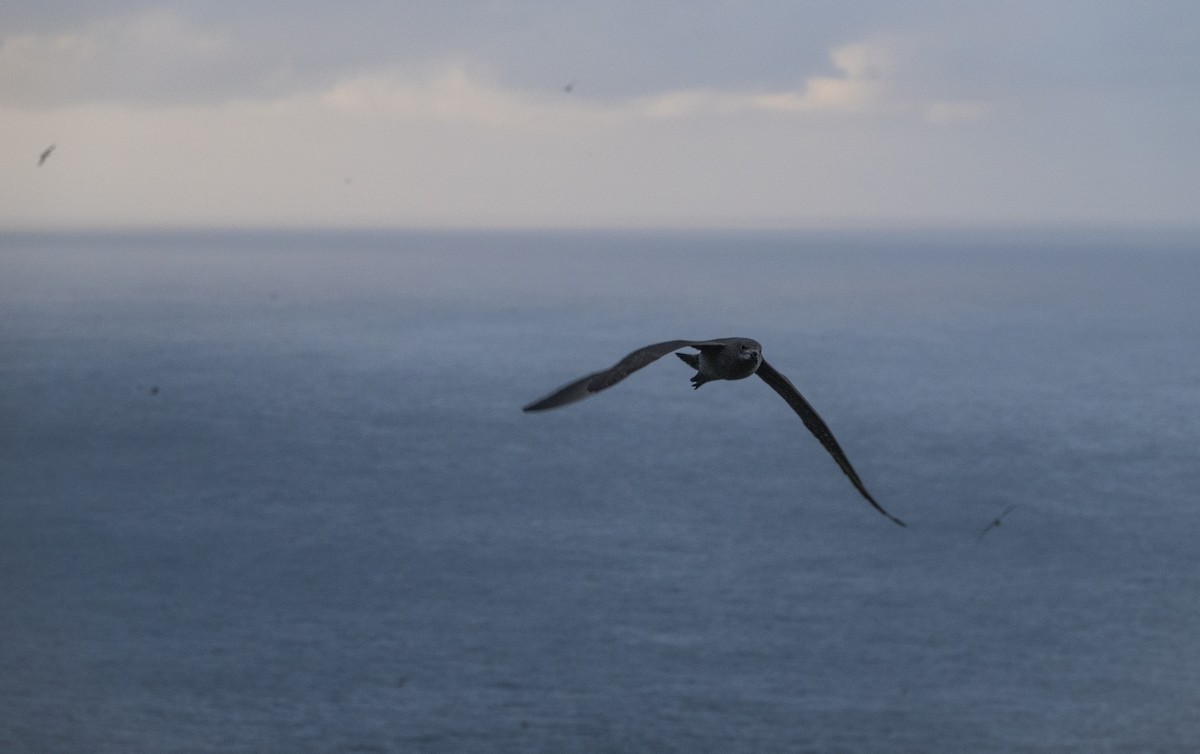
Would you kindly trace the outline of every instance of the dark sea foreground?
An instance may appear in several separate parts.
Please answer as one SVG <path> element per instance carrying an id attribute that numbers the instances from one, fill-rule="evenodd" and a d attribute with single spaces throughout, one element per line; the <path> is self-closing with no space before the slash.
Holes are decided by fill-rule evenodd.
<path id="1" fill-rule="evenodd" d="M 0 752 L 1196 752 L 1200 732 L 1200 233 L 961 233 L 417 233 L 0 235 Z M 657 339 L 753 336 L 827 420 L 871 491 L 910 527 L 898 528 L 870 508 L 781 400 L 757 378 L 690 390 L 687 368 L 669 356 L 604 395 L 553 413 L 522 414 L 522 404 Z M 1010 505 L 1001 526 L 980 532 Z"/>

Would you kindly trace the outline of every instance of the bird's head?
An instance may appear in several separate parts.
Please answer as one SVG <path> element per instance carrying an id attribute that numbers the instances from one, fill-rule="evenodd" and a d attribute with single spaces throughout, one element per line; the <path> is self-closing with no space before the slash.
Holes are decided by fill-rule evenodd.
<path id="1" fill-rule="evenodd" d="M 751 361 L 757 363 L 761 360 L 761 346 L 753 342 L 740 342 L 738 346 L 737 358 L 742 361 Z"/>

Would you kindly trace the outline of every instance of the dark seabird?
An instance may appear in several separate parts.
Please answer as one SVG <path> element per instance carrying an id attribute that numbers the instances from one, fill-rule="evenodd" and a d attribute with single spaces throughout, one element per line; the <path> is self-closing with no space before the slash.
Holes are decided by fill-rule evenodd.
<path id="1" fill-rule="evenodd" d="M 690 379 L 694 389 L 712 380 L 740 380 L 756 374 L 783 398 L 834 459 L 853 485 L 877 511 L 902 527 L 906 524 L 882 508 L 867 490 L 826 424 L 790 381 L 762 358 L 762 345 L 753 339 L 734 337 L 700 341 L 688 340 L 674 340 L 658 343 L 633 351 L 610 368 L 587 375 L 524 407 L 525 412 L 546 410 L 573 403 L 613 386 L 633 373 L 667 354 L 686 347 L 697 349 L 699 354 L 676 353 L 679 358 L 698 372 Z"/>
<path id="2" fill-rule="evenodd" d="M 982 541 L 983 537 L 992 529 L 1002 526 L 1002 519 L 1014 510 L 1016 509 L 1017 505 L 1010 505 L 998 516 L 981 530 L 977 537 L 977 541 Z"/>
<path id="3" fill-rule="evenodd" d="M 43 151 L 40 155 L 38 161 L 38 166 L 41 167 L 46 160 L 55 149 L 57 145 L 52 144 Z"/>

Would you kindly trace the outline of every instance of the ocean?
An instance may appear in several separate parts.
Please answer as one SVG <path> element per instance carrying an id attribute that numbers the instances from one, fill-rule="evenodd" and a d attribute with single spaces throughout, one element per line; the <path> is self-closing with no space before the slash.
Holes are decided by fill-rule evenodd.
<path id="1" fill-rule="evenodd" d="M 0 752 L 1196 752 L 1200 734 L 1200 234 L 1179 231 L 775 231 L 771 232 L 189 232 L 0 234 Z M 910 525 L 898 528 L 867 505 L 790 409 L 757 378 L 690 389 L 688 367 L 668 356 L 601 395 L 549 413 L 523 414 L 522 405 L 649 342 L 751 336 L 824 417 L 874 497 Z"/>

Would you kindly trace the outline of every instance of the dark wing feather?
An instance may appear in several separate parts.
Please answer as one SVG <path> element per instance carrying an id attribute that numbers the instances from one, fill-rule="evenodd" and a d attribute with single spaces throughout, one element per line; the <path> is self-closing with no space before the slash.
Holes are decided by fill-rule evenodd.
<path id="1" fill-rule="evenodd" d="M 722 341 L 671 340 L 646 346 L 630 353 L 610 368 L 587 375 L 560 388 L 549 395 L 524 407 L 525 412 L 545 410 L 569 404 L 581 400 L 616 384 L 631 374 L 679 348 L 690 347 L 698 348 L 722 345 Z"/>
<path id="2" fill-rule="evenodd" d="M 757 371 L 758 376 L 780 395 L 799 416 L 805 425 L 831 455 L 856 488 L 876 510 L 900 526 L 907 526 L 904 522 L 889 513 L 879 505 L 867 490 L 827 425 L 807 401 L 787 378 L 763 360 Z"/>

